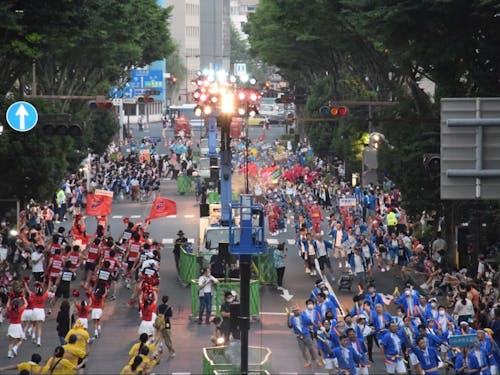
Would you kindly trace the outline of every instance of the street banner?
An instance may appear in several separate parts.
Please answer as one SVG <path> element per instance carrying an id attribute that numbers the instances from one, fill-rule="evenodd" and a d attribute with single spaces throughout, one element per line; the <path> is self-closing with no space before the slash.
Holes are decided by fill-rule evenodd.
<path id="1" fill-rule="evenodd" d="M 176 204 L 174 201 L 158 196 L 154 201 L 152 205 L 151 210 L 147 219 L 147 222 L 152 221 L 150 220 L 172 215 L 176 215 Z"/>
<path id="2" fill-rule="evenodd" d="M 355 206 L 357 205 L 356 198 L 339 198 L 339 207 L 350 207 Z"/>
<path id="3" fill-rule="evenodd" d="M 111 214 L 112 208 L 113 192 L 111 191 L 96 189 L 94 194 L 87 194 L 87 201 L 86 212 L 87 216 L 107 216 Z"/>

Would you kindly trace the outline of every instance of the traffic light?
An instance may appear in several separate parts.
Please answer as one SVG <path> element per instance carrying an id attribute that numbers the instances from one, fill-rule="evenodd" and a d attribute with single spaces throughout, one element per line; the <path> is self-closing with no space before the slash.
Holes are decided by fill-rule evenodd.
<path id="1" fill-rule="evenodd" d="M 113 108 L 113 104 L 111 101 L 105 100 L 107 101 L 90 101 L 88 104 L 89 109 L 94 110 L 98 109 L 101 110 L 109 110 Z"/>
<path id="2" fill-rule="evenodd" d="M 330 117 L 343 116 L 347 115 L 348 111 L 347 107 L 343 106 L 335 106 L 332 105 L 328 106 L 322 106 L 319 111 L 322 116 L 326 117 Z"/>
<path id="3" fill-rule="evenodd" d="M 39 124 L 41 127 L 42 131 L 45 136 L 67 136 L 78 137 L 83 134 L 83 125 L 79 123 L 73 122 L 71 120 L 71 116 L 68 114 L 39 114 Z"/>

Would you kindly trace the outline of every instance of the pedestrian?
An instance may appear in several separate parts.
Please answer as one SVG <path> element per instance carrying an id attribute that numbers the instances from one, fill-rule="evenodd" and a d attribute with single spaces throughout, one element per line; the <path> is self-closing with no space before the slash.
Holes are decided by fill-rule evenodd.
<path id="1" fill-rule="evenodd" d="M 90 303 L 82 299 L 80 303 L 74 302 L 74 305 L 76 309 L 77 313 L 77 318 L 82 324 L 85 329 L 88 329 L 88 318 L 91 311 Z"/>
<path id="2" fill-rule="evenodd" d="M 140 356 L 135 356 L 131 361 L 131 362 L 124 366 L 120 372 L 120 375 L 139 375 L 143 374 L 144 367 L 143 364 L 143 358 Z"/>
<path id="3" fill-rule="evenodd" d="M 65 351 L 62 346 L 57 346 L 54 351 L 54 355 L 49 358 L 42 369 L 41 374 L 56 375 L 74 375 L 79 367 L 70 362 L 69 360 L 64 358 Z"/>
<path id="4" fill-rule="evenodd" d="M 44 272 L 45 258 L 44 253 L 45 249 L 43 245 L 36 245 L 35 250 L 31 255 L 32 273 L 34 281 L 42 282 L 43 280 Z"/>
<path id="5" fill-rule="evenodd" d="M 85 360 L 88 356 L 88 350 L 83 350 L 77 342 L 77 337 L 75 334 L 71 334 L 68 339 L 68 343 L 62 346 L 64 350 L 64 358 L 70 361 L 73 365 L 78 367 L 77 371 L 79 374 L 86 365 Z"/>
<path id="6" fill-rule="evenodd" d="M 7 331 L 7 335 L 9 339 L 8 350 L 8 358 L 12 358 L 18 354 L 18 351 L 23 341 L 24 335 L 21 323 L 21 317 L 23 312 L 27 305 L 26 297 L 22 296 L 24 297 L 11 299 L 9 296 L 7 303 L 7 317 L 10 323 Z"/>
<path id="7" fill-rule="evenodd" d="M 65 337 L 70 329 L 71 322 L 70 311 L 70 305 L 67 300 L 63 300 L 61 303 L 60 309 L 57 315 L 56 321 L 57 325 L 56 329 L 58 334 L 59 340 L 61 345 L 65 345 L 66 343 Z"/>
<path id="8" fill-rule="evenodd" d="M 315 348 L 314 348 L 310 330 L 309 329 L 310 322 L 306 315 L 302 314 L 297 306 L 291 308 L 292 316 L 288 310 L 287 313 L 287 327 L 294 330 L 293 331 L 296 336 L 299 348 L 305 361 L 304 368 L 310 368 L 313 361 L 316 361 L 318 368 L 323 366 L 322 362 L 318 359 Z"/>
<path id="9" fill-rule="evenodd" d="M 315 239 L 313 240 L 313 244 L 321 271 L 324 272 L 325 266 L 333 277 L 333 272 L 329 256 L 328 255 L 328 250 L 333 248 L 333 243 L 327 240 L 324 240 L 322 234 L 318 232 Z"/>
<path id="10" fill-rule="evenodd" d="M 211 275 L 209 267 L 205 267 L 203 273 L 198 280 L 199 300 L 199 311 L 198 324 L 202 324 L 203 320 L 203 314 L 206 309 L 206 317 L 205 322 L 207 325 L 210 324 L 210 320 L 212 304 L 212 295 L 214 291 L 214 287 L 219 281 Z"/>
<path id="11" fill-rule="evenodd" d="M 454 312 L 453 310 L 454 315 L 458 316 L 457 324 L 459 324 L 463 321 L 470 323 L 472 323 L 475 312 L 474 311 L 474 307 L 471 300 L 467 298 L 467 292 L 459 292 L 459 298 L 456 302 L 454 308 Z"/>
<path id="12" fill-rule="evenodd" d="M 154 334 L 154 325 L 156 318 L 156 303 L 157 297 L 156 292 L 148 292 L 145 296 L 141 296 L 140 301 L 141 299 L 140 305 L 139 303 L 141 317 L 141 321 L 140 325 L 138 329 L 138 334 L 146 333 L 151 339 Z"/>
<path id="13" fill-rule="evenodd" d="M 354 252 L 349 257 L 349 261 L 350 267 L 354 275 L 359 291 L 363 291 L 366 279 L 366 272 L 367 266 L 366 261 L 359 245 L 354 246 Z"/>
<path id="14" fill-rule="evenodd" d="M 169 351 L 170 357 L 175 357 L 176 353 L 172 343 L 171 322 L 171 319 L 173 315 L 171 306 L 168 305 L 169 297 L 165 295 L 162 298 L 162 303 L 158 306 L 157 315 L 163 314 L 164 318 L 165 324 L 163 329 L 157 329 L 158 333 L 156 343 L 161 347 L 163 343 Z"/>
<path id="15" fill-rule="evenodd" d="M 176 269 L 179 274 L 180 266 L 180 256 L 182 248 L 186 249 L 185 248 L 186 244 L 189 240 L 184 236 L 184 232 L 180 229 L 177 234 L 178 237 L 175 242 L 173 251 L 175 260 Z"/>
<path id="16" fill-rule="evenodd" d="M 107 290 L 101 287 L 97 287 L 95 291 L 90 293 L 90 298 L 91 302 L 90 306 L 92 310 L 91 314 L 91 318 L 93 321 L 94 334 L 95 338 L 99 337 L 101 333 L 101 319 L 103 314 L 104 302 L 106 298 L 107 294 Z"/>
<path id="17" fill-rule="evenodd" d="M 28 371 L 28 374 L 31 375 L 39 374 L 41 370 L 40 361 L 41 363 L 42 357 L 37 353 L 33 353 L 30 361 L 24 362 L 3 367 L 0 367 L 0 373 L 3 373 L 3 371 L 16 370 L 20 373 L 23 371 Z"/>
<path id="18" fill-rule="evenodd" d="M 26 280 L 24 284 L 27 291 L 29 292 L 31 301 L 31 305 L 33 309 L 32 314 L 32 320 L 34 323 L 34 330 L 33 341 L 36 342 L 37 346 L 41 347 L 41 339 L 43 323 L 45 320 L 45 308 L 46 302 L 49 296 L 49 290 L 51 286 L 50 282 L 46 287 L 40 282 L 35 282 L 35 292 L 32 292 L 29 288 Z"/>
<path id="19" fill-rule="evenodd" d="M 65 337 L 65 341 L 68 342 L 71 335 L 75 335 L 77 338 L 76 345 L 78 345 L 81 350 L 87 350 L 87 345 L 93 342 L 93 338 L 91 339 L 87 329 L 84 328 L 80 320 L 76 320 L 76 321 L 73 325 L 73 326 L 68 332 Z"/>
<path id="20" fill-rule="evenodd" d="M 279 244 L 273 251 L 273 256 L 274 266 L 276 271 L 277 277 L 277 287 L 279 290 L 283 288 L 283 280 L 286 266 L 285 264 L 285 260 L 287 256 L 286 251 L 285 244 L 284 242 Z"/>
<path id="21" fill-rule="evenodd" d="M 389 330 L 385 332 L 385 333 L 379 341 L 381 351 L 383 356 L 385 360 L 385 365 L 387 374 L 392 375 L 397 374 L 406 374 L 406 367 L 403 360 L 403 356 L 401 343 L 402 341 L 398 333 L 398 326 L 396 322 L 392 321 L 389 324 Z"/>

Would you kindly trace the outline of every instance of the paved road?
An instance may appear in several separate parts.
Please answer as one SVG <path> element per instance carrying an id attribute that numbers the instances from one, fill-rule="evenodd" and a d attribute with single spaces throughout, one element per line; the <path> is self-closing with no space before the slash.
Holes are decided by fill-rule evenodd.
<path id="1" fill-rule="evenodd" d="M 149 229 L 152 237 L 164 243 L 166 247 L 163 254 L 161 266 L 161 294 L 168 294 L 174 309 L 173 329 L 173 338 L 177 353 L 175 358 L 162 361 L 155 372 L 159 374 L 188 373 L 199 374 L 202 369 L 202 347 L 210 345 L 209 337 L 214 327 L 191 323 L 190 291 L 179 283 L 176 276 L 171 244 L 178 230 L 182 229 L 188 237 L 196 241 L 198 237 L 198 207 L 192 195 L 177 195 L 175 181 L 162 181 L 162 195 L 176 200 L 178 211 L 176 216 L 153 221 Z M 275 287 L 262 286 L 260 291 L 262 312 L 259 320 L 252 323 L 250 334 L 250 345 L 269 347 L 272 351 L 273 373 L 326 373 L 321 368 L 304 371 L 300 355 L 294 335 L 286 328 L 284 312 L 285 307 L 295 304 L 303 305 L 313 286 L 315 278 L 305 274 L 302 263 L 294 246 L 288 245 L 288 256 L 284 285 L 293 296 L 292 301 L 286 301 Z M 130 291 L 121 288 L 117 300 L 106 304 L 102 336 L 93 344 L 87 374 L 116 374 L 126 361 L 128 350 L 137 337 L 137 330 L 140 320 L 137 310 L 129 308 L 126 303 Z M 27 341 L 20 349 L 20 355 L 12 360 L 6 359 L 6 322 L 0 328 L 0 366 L 27 360 L 33 352 L 39 352 L 45 360 L 58 343 L 55 327 L 56 310 L 48 319 L 44 326 L 43 347 L 39 348 Z M 112 233 L 117 236 L 123 228 L 122 217 L 129 217 L 133 221 L 143 221 L 149 210 L 148 204 L 128 203 L 121 202 L 114 205 L 110 224 Z M 396 283 L 390 273 L 376 274 L 377 288 L 383 292 L 392 292 Z M 352 307 L 352 294 L 347 292 L 339 292 L 338 297 L 346 307 Z M 371 374 L 382 373 L 381 358 L 376 349 L 375 363 L 370 370 Z M 273 238 L 287 242 L 293 238 L 290 227 L 288 233 L 283 233 Z M 89 218 L 88 231 L 94 230 L 95 224 Z M 151 130 L 151 136 L 162 130 L 153 126 Z"/>

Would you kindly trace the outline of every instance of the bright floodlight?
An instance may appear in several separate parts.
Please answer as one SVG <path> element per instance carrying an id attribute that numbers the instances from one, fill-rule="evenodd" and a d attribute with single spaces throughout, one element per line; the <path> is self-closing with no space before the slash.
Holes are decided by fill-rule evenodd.
<path id="1" fill-rule="evenodd" d="M 245 100 L 245 93 L 242 91 L 241 90 L 238 94 L 238 99 L 241 101 Z"/>
<path id="2" fill-rule="evenodd" d="M 245 109 L 240 107 L 238 110 L 238 114 L 241 116 L 245 115 L 245 111 L 246 113 Z"/>
<path id="3" fill-rule="evenodd" d="M 241 82 L 244 83 L 248 82 L 250 77 L 249 78 L 248 74 L 244 73 L 239 76 Z"/>
<path id="4" fill-rule="evenodd" d="M 232 83 L 235 83 L 237 80 L 236 76 L 232 75 L 229 77 L 229 81 Z"/>
<path id="5" fill-rule="evenodd" d="M 250 100 L 253 101 L 257 101 L 257 94 L 255 93 L 251 93 L 250 96 Z"/>
<path id="6" fill-rule="evenodd" d="M 226 82 L 227 80 L 227 72 L 224 70 L 218 70 L 215 74 L 218 82 Z"/>
<path id="7" fill-rule="evenodd" d="M 228 92 L 221 96 L 221 112 L 223 113 L 230 114 L 234 112 L 234 95 L 232 92 Z"/>
<path id="8" fill-rule="evenodd" d="M 256 79 L 252 77 L 252 78 L 249 79 L 249 83 L 252 85 L 254 85 L 258 82 L 257 81 Z"/>
<path id="9" fill-rule="evenodd" d="M 212 107 L 210 106 L 205 106 L 203 111 L 205 115 L 209 115 L 212 111 Z"/>
<path id="10" fill-rule="evenodd" d="M 199 106 L 198 105 L 195 109 L 195 116 L 200 117 L 202 114 L 202 108 Z"/>

